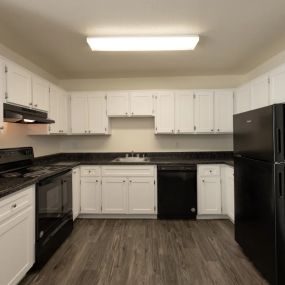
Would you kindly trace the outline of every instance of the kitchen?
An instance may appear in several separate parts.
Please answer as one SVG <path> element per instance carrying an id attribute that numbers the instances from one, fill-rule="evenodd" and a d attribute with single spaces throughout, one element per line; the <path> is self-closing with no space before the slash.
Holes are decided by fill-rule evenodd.
<path id="1" fill-rule="evenodd" d="M 284 247 L 282 216 L 283 210 L 284 159 L 283 104 L 285 100 L 285 54 L 283 18 L 284 2 L 262 3 L 256 0 L 249 3 L 221 0 L 216 3 L 192 1 L 123 1 L 119 3 L 94 1 L 80 3 L 76 1 L 48 2 L 11 0 L 0 2 L 0 280 L 0 284 L 167 284 L 285 284 L 282 270 Z"/>

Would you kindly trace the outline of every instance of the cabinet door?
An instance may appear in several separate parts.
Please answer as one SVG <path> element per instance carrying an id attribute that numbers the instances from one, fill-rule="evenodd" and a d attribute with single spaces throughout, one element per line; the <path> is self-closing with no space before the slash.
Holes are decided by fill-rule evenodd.
<path id="1" fill-rule="evenodd" d="M 270 105 L 269 104 L 269 75 L 265 75 L 263 76 L 258 78 L 252 81 L 250 85 L 251 85 L 251 109 L 255 109 Z"/>
<path id="2" fill-rule="evenodd" d="M 35 214 L 32 206 L 24 210 L 0 224 L 0 266 L 1 264 L 0 284 L 18 284 L 21 279 L 22 279 L 32 266 L 34 262 L 34 249 L 35 245 L 34 234 L 35 229 L 34 226 L 34 218 Z"/>
<path id="3" fill-rule="evenodd" d="M 87 133 L 89 129 L 88 120 L 89 113 L 88 100 L 88 95 L 86 94 L 81 94 L 75 93 L 77 94 L 71 94 L 71 132 L 74 134 L 82 134 Z"/>
<path id="4" fill-rule="evenodd" d="M 147 91 L 132 91 L 130 94 L 130 108 L 131 116 L 152 116 L 154 115 L 153 98 L 153 94 Z"/>
<path id="5" fill-rule="evenodd" d="M 226 189 L 227 193 L 226 197 L 227 209 L 227 213 L 231 220 L 234 222 L 235 218 L 235 214 L 234 199 L 234 172 L 233 168 L 228 167 L 230 168 L 226 169 Z"/>
<path id="6" fill-rule="evenodd" d="M 73 168 L 72 177 L 72 196 L 73 214 L 73 220 L 75 220 L 78 216 L 80 212 L 80 168 L 78 167 L 74 169 Z"/>
<path id="7" fill-rule="evenodd" d="M 118 177 L 119 178 L 103 178 L 102 181 L 102 213 L 124 214 L 128 212 L 127 203 L 127 179 Z"/>
<path id="8" fill-rule="evenodd" d="M 32 103 L 31 80 L 31 73 L 27 70 L 13 63 L 7 61 L 6 66 L 7 70 L 6 74 L 7 90 L 7 94 L 6 98 L 8 103 L 12 103 L 28 107 L 32 107 Z"/>
<path id="9" fill-rule="evenodd" d="M 247 84 L 242 86 L 237 89 L 236 90 L 234 98 L 234 108 L 235 114 L 236 114 L 248 111 L 251 109 L 251 90 L 249 84 Z"/>
<path id="10" fill-rule="evenodd" d="M 196 132 L 201 133 L 209 133 L 214 131 L 214 115 L 213 117 L 214 108 L 213 91 L 209 90 L 200 90 L 196 91 L 195 92 L 195 99 L 194 103 L 195 109 L 195 122 Z"/>
<path id="11" fill-rule="evenodd" d="M 283 65 L 273 70 L 270 74 L 270 90 L 271 100 L 271 104 L 281 103 L 285 103 L 285 65 Z"/>
<path id="12" fill-rule="evenodd" d="M 4 62 L 0 57 L 0 133 L 1 135 L 1 131 L 4 129 L 3 112 L 3 106 L 5 94 L 5 87 L 6 89 L 5 82 L 5 67 Z"/>
<path id="13" fill-rule="evenodd" d="M 84 214 L 89 214 L 100 213 L 101 211 L 101 182 L 99 178 L 91 177 L 83 177 L 85 178 L 81 178 L 81 213 Z"/>
<path id="14" fill-rule="evenodd" d="M 60 133 L 61 126 L 60 123 L 60 115 L 59 115 L 61 110 L 60 107 L 60 97 L 59 92 L 57 87 L 53 86 L 51 86 L 50 91 L 50 101 L 49 114 L 49 118 L 55 120 L 55 123 L 49 125 L 50 133 L 54 134 L 59 133 Z"/>
<path id="15" fill-rule="evenodd" d="M 37 109 L 48 112 L 49 110 L 49 82 L 34 75 L 32 77 L 32 90 L 33 106 L 36 110 Z"/>
<path id="16" fill-rule="evenodd" d="M 68 116 L 69 98 L 66 92 L 65 91 L 60 89 L 59 91 L 60 97 L 59 95 L 60 101 L 59 108 L 58 110 L 59 114 L 60 132 L 64 134 L 67 134 L 68 132 Z"/>
<path id="17" fill-rule="evenodd" d="M 208 177 L 199 177 L 198 192 L 198 214 L 221 214 L 221 191 L 220 176 L 210 176 Z"/>
<path id="18" fill-rule="evenodd" d="M 131 177 L 133 178 L 129 178 L 128 201 L 129 199 L 129 213 L 138 214 L 154 214 L 155 212 L 155 191 L 154 178 L 137 178 Z"/>
<path id="19" fill-rule="evenodd" d="M 155 119 L 155 133 L 158 134 L 169 134 L 174 133 L 174 108 L 175 110 L 174 101 L 174 93 L 172 92 L 168 92 L 166 91 L 155 95 L 156 102 Z"/>
<path id="20" fill-rule="evenodd" d="M 122 117 L 129 116 L 129 93 L 126 91 L 119 91 L 117 92 L 108 92 L 107 97 L 107 115 L 111 117 Z"/>
<path id="21" fill-rule="evenodd" d="M 215 130 L 216 132 L 227 133 L 232 133 L 233 131 L 233 90 L 216 90 L 215 93 L 214 102 L 215 124 Z"/>
<path id="22" fill-rule="evenodd" d="M 175 132 L 179 134 L 179 133 L 183 134 L 184 133 L 190 133 L 194 132 L 194 95 L 193 91 L 189 90 L 184 90 L 186 91 L 177 91 L 175 97 Z"/>
<path id="23" fill-rule="evenodd" d="M 99 94 L 94 94 L 88 95 L 88 99 L 89 127 L 90 133 L 97 134 L 107 134 L 108 132 L 108 118 L 106 112 L 107 114 L 106 95 L 103 93 Z"/>

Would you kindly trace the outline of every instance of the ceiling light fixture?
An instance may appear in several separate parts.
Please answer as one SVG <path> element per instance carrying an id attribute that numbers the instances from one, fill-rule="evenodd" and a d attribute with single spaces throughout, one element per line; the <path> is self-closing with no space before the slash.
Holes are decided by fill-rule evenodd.
<path id="1" fill-rule="evenodd" d="M 88 37 L 87 41 L 92 51 L 168 51 L 189 50 L 193 50 L 196 46 L 199 41 L 199 36 L 196 35 L 192 36 L 169 36 L 147 37 Z"/>

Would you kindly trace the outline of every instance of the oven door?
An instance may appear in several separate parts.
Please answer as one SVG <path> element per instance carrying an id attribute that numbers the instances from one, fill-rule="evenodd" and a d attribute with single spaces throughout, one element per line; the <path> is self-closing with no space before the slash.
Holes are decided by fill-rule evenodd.
<path id="1" fill-rule="evenodd" d="M 72 173 L 71 171 L 62 176 L 62 199 L 63 213 L 64 215 L 69 214 L 73 215 L 72 214 Z"/>
<path id="2" fill-rule="evenodd" d="M 36 206 L 37 228 L 37 240 L 38 240 L 49 234 L 56 227 L 60 224 L 64 215 L 63 210 L 63 175 L 61 172 L 60 174 L 49 177 L 40 181 L 37 186 L 36 197 Z"/>

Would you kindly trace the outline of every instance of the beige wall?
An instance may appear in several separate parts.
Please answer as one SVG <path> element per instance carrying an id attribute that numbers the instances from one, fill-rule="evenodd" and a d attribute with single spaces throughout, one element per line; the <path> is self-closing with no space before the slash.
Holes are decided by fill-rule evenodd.
<path id="1" fill-rule="evenodd" d="M 112 134 L 109 136 L 69 136 L 61 140 L 61 151 L 70 152 L 131 152 L 129 151 L 141 152 L 174 151 L 172 152 L 187 151 L 214 151 L 233 150 L 232 142 L 232 135 L 154 135 L 154 118 L 111 118 L 111 124 Z"/>
<path id="2" fill-rule="evenodd" d="M 0 136 L 0 148 L 7 148 L 18 147 L 31 146 L 34 148 L 35 156 L 47 155 L 48 154 L 56 153 L 60 151 L 60 144 L 58 138 L 54 136 L 28 136 L 28 125 L 19 124 L 5 123 L 4 132 Z"/>
<path id="3" fill-rule="evenodd" d="M 243 76 L 179 76 L 177 77 L 159 77 L 127 78 L 122 78 L 94 79 L 83 79 L 61 80 L 59 83 L 64 89 L 72 91 L 93 90 L 97 90 L 140 89 L 184 89 L 191 88 L 189 89 L 210 88 L 232 88 L 237 86 L 244 80 Z"/>

